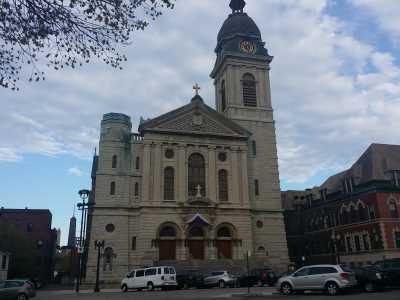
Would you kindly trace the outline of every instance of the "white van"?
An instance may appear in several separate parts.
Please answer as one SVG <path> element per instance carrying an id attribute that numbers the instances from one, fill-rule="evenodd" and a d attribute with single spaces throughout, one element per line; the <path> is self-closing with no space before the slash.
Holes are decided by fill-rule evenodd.
<path id="1" fill-rule="evenodd" d="M 127 274 L 125 278 L 122 279 L 121 284 L 121 288 L 123 292 L 127 292 L 129 288 L 130 289 L 134 289 L 141 290 L 145 288 L 149 290 L 154 290 L 154 288 L 159 288 L 175 287 L 177 286 L 176 277 L 176 272 L 174 267 L 168 266 L 158 266 L 160 267 L 155 267 L 138 269 L 134 270 Z"/>

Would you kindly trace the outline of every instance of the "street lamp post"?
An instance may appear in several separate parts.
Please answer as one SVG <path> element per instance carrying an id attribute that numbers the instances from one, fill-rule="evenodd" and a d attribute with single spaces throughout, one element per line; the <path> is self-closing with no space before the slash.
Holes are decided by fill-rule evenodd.
<path id="1" fill-rule="evenodd" d="M 83 242 L 82 244 L 83 237 L 84 231 L 83 233 L 84 224 L 85 210 L 87 206 L 88 208 L 88 203 L 85 201 L 89 198 L 90 192 L 90 191 L 86 189 L 81 189 L 78 193 L 82 201 L 82 203 L 78 203 L 77 205 L 78 209 L 82 211 L 81 216 L 80 233 L 79 244 L 77 254 L 77 258 L 78 264 L 77 271 L 76 288 L 75 290 L 78 294 L 81 282 L 81 261 L 83 249 Z"/>
<path id="2" fill-rule="evenodd" d="M 100 263 L 101 249 L 104 248 L 105 244 L 105 242 L 104 240 L 100 241 L 96 240 L 95 243 L 95 249 L 97 249 L 98 250 L 97 261 L 96 277 L 96 281 L 95 285 L 94 292 L 100 292 L 99 283 L 99 271 Z"/>

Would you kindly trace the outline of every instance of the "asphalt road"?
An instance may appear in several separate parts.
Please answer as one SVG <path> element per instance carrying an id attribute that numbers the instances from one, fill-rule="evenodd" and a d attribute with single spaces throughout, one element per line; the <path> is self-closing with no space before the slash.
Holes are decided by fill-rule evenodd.
<path id="1" fill-rule="evenodd" d="M 146 300 L 201 300 L 224 299 L 235 299 L 239 300 L 252 299 L 269 299 L 290 300 L 294 299 L 299 300 L 325 300 L 329 299 L 348 300 L 400 300 L 400 290 L 394 291 L 387 291 L 379 293 L 374 293 L 370 294 L 354 292 L 342 294 L 336 297 L 330 297 L 320 293 L 301 295 L 283 296 L 276 293 L 275 289 L 271 288 L 260 288 L 262 287 L 250 290 L 256 295 L 253 297 L 246 297 L 242 296 L 246 291 L 246 289 L 197 289 L 177 291 L 159 291 L 149 292 L 145 291 L 141 292 L 131 292 L 125 293 L 114 291 L 104 291 L 98 294 L 94 294 L 88 291 L 82 293 L 77 295 L 70 291 L 39 291 L 35 300 L 85 300 L 129 300 L 133 299 Z"/>

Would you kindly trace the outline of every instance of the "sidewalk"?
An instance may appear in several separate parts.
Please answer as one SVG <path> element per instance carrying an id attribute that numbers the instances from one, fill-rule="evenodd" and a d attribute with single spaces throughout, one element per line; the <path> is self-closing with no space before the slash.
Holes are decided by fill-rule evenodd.
<path id="1" fill-rule="evenodd" d="M 41 291 L 41 294 L 51 295 L 52 296 L 71 295 L 77 294 L 74 289 L 70 289 L 72 290 L 45 290 Z M 101 289 L 100 293 L 119 293 L 122 291 L 119 289 Z M 93 294 L 95 290 L 91 289 L 84 289 L 79 291 L 79 294 Z"/>

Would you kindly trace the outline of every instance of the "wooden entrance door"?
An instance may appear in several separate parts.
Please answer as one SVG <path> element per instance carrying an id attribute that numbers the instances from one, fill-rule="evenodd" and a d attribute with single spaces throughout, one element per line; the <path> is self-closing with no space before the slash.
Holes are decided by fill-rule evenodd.
<path id="1" fill-rule="evenodd" d="M 218 257 L 220 259 L 232 259 L 232 241 L 230 240 L 217 240 L 216 242 Z"/>
<path id="2" fill-rule="evenodd" d="M 159 243 L 159 260 L 175 260 L 176 258 L 176 240 L 160 240 Z"/>
<path id="3" fill-rule="evenodd" d="M 203 260 L 204 258 L 204 240 L 189 240 L 188 243 L 189 253 L 191 258 L 194 259 Z"/>

